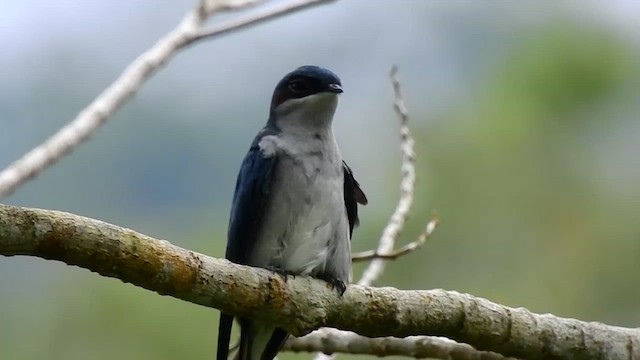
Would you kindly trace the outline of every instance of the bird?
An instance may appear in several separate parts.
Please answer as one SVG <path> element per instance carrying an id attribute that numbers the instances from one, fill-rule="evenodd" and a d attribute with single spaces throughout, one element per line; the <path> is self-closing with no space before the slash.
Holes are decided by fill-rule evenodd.
<path id="1" fill-rule="evenodd" d="M 285 282 L 288 275 L 311 276 L 325 281 L 342 296 L 352 279 L 350 243 L 354 228 L 359 224 L 358 204 L 366 205 L 368 200 L 348 165 L 343 159 L 332 130 L 333 119 L 338 105 L 338 95 L 344 92 L 340 78 L 330 70 L 315 65 L 304 65 L 288 73 L 278 82 L 272 95 L 268 120 L 255 137 L 240 167 L 232 202 L 227 238 L 226 259 L 234 263 L 268 269 L 284 276 Z M 235 359 L 240 360 L 272 360 L 290 335 L 285 330 L 268 323 L 245 318 L 237 318 L 240 325 L 240 342 Z M 221 312 L 218 331 L 217 360 L 228 360 L 229 344 L 234 317 Z"/>

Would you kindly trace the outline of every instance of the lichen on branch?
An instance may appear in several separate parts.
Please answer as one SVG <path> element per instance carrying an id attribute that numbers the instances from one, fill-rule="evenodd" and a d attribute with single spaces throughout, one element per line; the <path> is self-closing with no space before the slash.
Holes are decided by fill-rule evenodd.
<path id="1" fill-rule="evenodd" d="M 616 327 L 547 315 L 534 314 L 524 309 L 509 308 L 471 295 L 441 290 L 402 290 L 351 285 L 341 298 L 322 281 L 304 277 L 289 278 L 286 282 L 278 275 L 262 269 L 253 268 L 206 256 L 136 232 L 100 221 L 63 212 L 0 205 L 0 254 L 6 256 L 25 255 L 60 261 L 74 265 L 166 295 L 240 316 L 256 318 L 276 324 L 299 336 L 323 326 L 352 331 L 366 337 L 430 335 L 445 336 L 456 341 L 469 344 L 479 350 L 493 351 L 508 356 L 531 359 L 627 359 L 640 357 L 640 330 Z"/>

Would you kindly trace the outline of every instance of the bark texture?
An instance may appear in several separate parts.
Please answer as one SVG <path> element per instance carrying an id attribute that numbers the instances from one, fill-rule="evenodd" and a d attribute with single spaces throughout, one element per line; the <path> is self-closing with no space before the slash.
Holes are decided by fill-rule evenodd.
<path id="1" fill-rule="evenodd" d="M 388 287 L 380 288 L 351 285 L 341 298 L 321 281 L 303 277 L 290 278 L 286 282 L 278 275 L 265 270 L 238 265 L 181 248 L 164 241 L 97 220 L 57 211 L 32 209 L 0 205 L 0 254 L 7 256 L 22 255 L 34 256 L 74 265 L 154 291 L 200 305 L 216 308 L 232 314 L 271 322 L 286 329 L 298 337 L 322 326 L 352 331 L 367 337 L 431 335 L 442 336 L 470 345 L 479 350 L 485 350 L 519 358 L 534 359 L 640 359 L 640 331 L 601 324 L 532 313 L 522 308 L 511 308 L 466 294 L 442 290 L 400 290 Z"/>

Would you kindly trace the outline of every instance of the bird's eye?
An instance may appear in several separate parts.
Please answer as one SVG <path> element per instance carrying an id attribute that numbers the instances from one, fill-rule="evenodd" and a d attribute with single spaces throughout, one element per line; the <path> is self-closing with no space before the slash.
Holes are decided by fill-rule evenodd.
<path id="1" fill-rule="evenodd" d="M 297 93 L 301 93 L 307 90 L 307 84 L 302 80 L 294 80 L 289 83 L 289 88 L 292 92 Z"/>

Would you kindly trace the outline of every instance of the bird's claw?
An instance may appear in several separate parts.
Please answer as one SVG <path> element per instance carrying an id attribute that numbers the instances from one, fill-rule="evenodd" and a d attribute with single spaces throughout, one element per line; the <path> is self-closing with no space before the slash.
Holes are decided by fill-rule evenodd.
<path id="1" fill-rule="evenodd" d="M 325 275 L 323 274 L 318 276 L 317 277 L 317 278 L 324 281 L 328 283 L 332 290 L 337 289 L 339 293 L 341 297 L 347 289 L 347 284 L 343 281 L 335 277 L 329 275 Z"/>
<path id="2" fill-rule="evenodd" d="M 289 281 L 288 280 L 288 278 L 290 275 L 293 279 L 297 275 L 290 271 L 281 269 L 276 267 L 268 267 L 267 270 L 271 271 L 277 274 L 281 277 L 282 277 L 285 282 Z"/>

